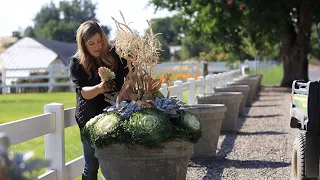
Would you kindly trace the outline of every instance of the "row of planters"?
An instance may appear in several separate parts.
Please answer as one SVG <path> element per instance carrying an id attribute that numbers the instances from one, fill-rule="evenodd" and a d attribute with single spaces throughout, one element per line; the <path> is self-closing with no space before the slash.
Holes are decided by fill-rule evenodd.
<path id="1" fill-rule="evenodd" d="M 217 87 L 214 88 L 214 93 L 202 94 L 197 95 L 198 104 L 194 106 L 191 110 L 199 120 L 202 127 L 202 135 L 199 141 L 194 146 L 194 152 L 190 159 L 205 158 L 211 158 L 215 157 L 216 153 L 218 139 L 221 132 L 227 132 L 231 133 L 237 131 L 237 126 L 238 116 L 245 116 L 245 107 L 251 106 L 251 105 L 256 98 L 258 94 L 260 89 L 260 85 L 262 76 L 258 75 L 245 75 L 235 79 L 231 82 L 227 82 L 225 86 Z"/>

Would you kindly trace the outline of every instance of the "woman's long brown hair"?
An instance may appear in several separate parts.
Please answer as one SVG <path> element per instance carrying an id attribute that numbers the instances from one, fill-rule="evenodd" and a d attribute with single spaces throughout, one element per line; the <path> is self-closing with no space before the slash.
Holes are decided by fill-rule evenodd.
<path id="1" fill-rule="evenodd" d="M 97 33 L 100 33 L 102 40 L 102 46 L 101 59 L 104 64 L 110 69 L 113 71 L 115 71 L 117 67 L 117 62 L 116 61 L 112 56 L 110 52 L 111 47 L 107 39 L 105 34 L 99 25 L 94 21 L 87 21 L 83 23 L 82 23 L 77 30 L 76 38 L 77 42 L 77 45 L 78 49 L 76 54 L 79 56 L 80 62 L 84 67 L 85 72 L 89 75 L 89 79 L 90 77 L 91 79 L 92 73 L 97 74 L 97 70 L 100 66 L 96 61 L 93 56 L 91 56 L 86 47 L 85 44 L 89 39 Z"/>

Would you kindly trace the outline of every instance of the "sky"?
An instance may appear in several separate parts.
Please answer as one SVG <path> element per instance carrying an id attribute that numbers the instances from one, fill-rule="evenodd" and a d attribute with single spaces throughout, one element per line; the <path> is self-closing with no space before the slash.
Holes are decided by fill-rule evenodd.
<path id="1" fill-rule="evenodd" d="M 133 22 L 130 25 L 131 28 L 138 30 L 138 32 L 143 34 L 144 30 L 148 28 L 147 20 L 154 18 L 158 18 L 163 17 L 170 16 L 174 14 L 164 10 L 158 12 L 154 14 L 154 7 L 152 6 L 146 7 L 148 0 L 92 0 L 93 3 L 97 3 L 96 18 L 100 21 L 100 25 L 106 25 L 112 28 L 111 34 L 111 38 L 113 38 L 116 30 L 114 22 L 111 18 L 112 17 L 118 20 L 122 20 L 119 11 L 121 11 L 126 19 L 127 22 Z M 20 29 L 24 29 L 28 26 L 33 26 L 33 19 L 38 12 L 40 12 L 42 6 L 49 4 L 51 0 L 0 0 L 0 20 L 1 24 L 0 33 L 0 37 L 12 36 L 12 32 Z M 52 0 L 58 7 L 60 0 Z"/>

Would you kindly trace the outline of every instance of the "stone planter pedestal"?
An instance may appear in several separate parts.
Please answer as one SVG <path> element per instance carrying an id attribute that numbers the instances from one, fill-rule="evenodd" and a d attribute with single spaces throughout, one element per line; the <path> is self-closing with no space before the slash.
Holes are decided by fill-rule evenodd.
<path id="1" fill-rule="evenodd" d="M 247 80 L 251 78 L 256 78 L 257 81 L 256 86 L 257 86 L 256 89 L 256 95 L 258 95 L 260 91 L 261 87 L 261 83 L 262 75 L 257 74 L 255 75 L 247 75 L 241 76 L 237 79 L 246 80 Z"/>
<path id="2" fill-rule="evenodd" d="M 239 109 L 240 104 L 243 97 L 243 96 L 241 92 L 218 92 L 214 93 L 204 94 L 197 95 L 198 103 L 201 104 L 223 104 L 226 106 L 227 110 L 225 114 L 225 117 L 222 123 L 221 131 L 236 131 L 237 129 L 237 124 Z"/>
<path id="3" fill-rule="evenodd" d="M 100 166 L 101 172 L 105 179 L 110 180 L 161 180 L 165 179 L 180 180 L 185 180 L 189 161 L 190 157 L 193 152 L 193 145 L 195 144 L 185 141 L 173 141 L 162 144 L 166 147 L 163 149 L 147 149 L 140 146 L 133 146 L 134 150 L 129 148 L 124 145 L 111 145 L 106 148 L 98 149 L 96 148 L 95 156 L 98 158 Z"/>
<path id="4" fill-rule="evenodd" d="M 232 86 L 237 86 L 241 85 L 240 86 L 244 85 L 249 87 L 248 96 L 247 94 L 246 102 L 245 106 L 251 106 L 251 105 L 253 102 L 252 96 L 254 95 L 252 95 L 253 89 L 253 82 L 249 81 L 234 81 L 232 82 L 228 82 L 226 83 L 227 87 Z"/>
<path id="5" fill-rule="evenodd" d="M 239 114 L 240 116 L 244 116 L 245 114 L 245 107 L 248 96 L 249 91 L 250 89 L 248 85 L 229 85 L 231 86 L 223 87 L 216 87 L 214 88 L 214 92 L 241 92 L 243 96 L 243 97 L 240 104 L 239 110 Z"/>
<path id="6" fill-rule="evenodd" d="M 194 146 L 194 152 L 191 156 L 190 159 L 210 158 L 214 157 L 216 155 L 216 151 L 221 129 L 223 119 L 225 118 L 225 113 L 228 109 L 222 104 L 198 104 L 194 105 L 190 105 L 182 108 L 184 109 L 191 112 L 197 117 L 200 122 L 202 129 L 202 134 L 201 138 Z"/>

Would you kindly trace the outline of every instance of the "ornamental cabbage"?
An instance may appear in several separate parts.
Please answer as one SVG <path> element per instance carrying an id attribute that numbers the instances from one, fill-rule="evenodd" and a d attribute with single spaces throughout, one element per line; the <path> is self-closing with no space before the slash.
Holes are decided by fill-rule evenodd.
<path id="1" fill-rule="evenodd" d="M 124 142 L 126 138 L 126 134 L 124 131 L 122 126 L 124 121 L 122 117 L 117 113 L 112 111 L 112 112 L 103 113 L 95 117 L 88 122 L 83 130 L 83 133 L 85 136 L 92 144 L 93 145 L 98 148 L 106 147 L 112 144 L 118 144 Z"/>
<path id="2" fill-rule="evenodd" d="M 172 129 L 172 125 L 170 119 L 168 115 L 154 108 L 145 108 L 132 114 L 125 124 L 126 131 L 131 135 L 132 140 L 132 144 L 138 144 L 143 146 L 147 148 L 154 147 L 161 147 L 160 143 L 164 142 L 171 137 Z"/>
<path id="3" fill-rule="evenodd" d="M 174 137 L 177 138 L 193 142 L 194 143 L 195 143 L 200 139 L 202 134 L 201 125 L 199 121 L 196 116 L 192 113 L 191 112 L 180 109 L 179 114 L 181 115 L 177 118 L 171 118 L 171 120 L 174 125 Z"/>
<path id="4" fill-rule="evenodd" d="M 94 126 L 98 121 L 100 119 L 107 114 L 103 113 L 101 114 L 100 114 L 90 119 L 86 124 L 82 130 L 82 135 L 89 141 L 91 141 L 95 135 L 94 132 L 95 134 Z"/>

